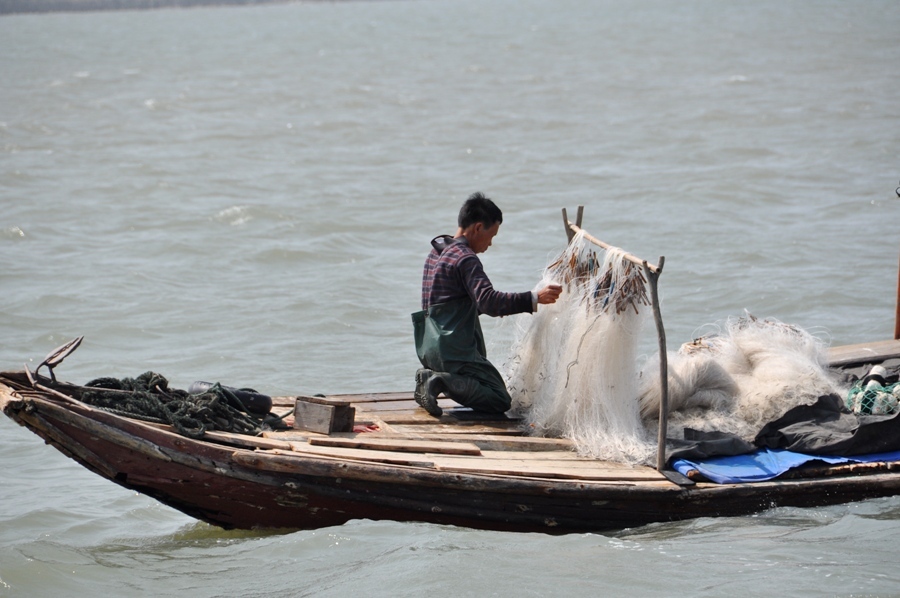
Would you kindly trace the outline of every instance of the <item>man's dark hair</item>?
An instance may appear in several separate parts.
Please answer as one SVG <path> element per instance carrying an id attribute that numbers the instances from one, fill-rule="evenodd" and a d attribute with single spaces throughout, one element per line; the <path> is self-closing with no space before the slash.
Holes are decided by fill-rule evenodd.
<path id="1" fill-rule="evenodd" d="M 473 224 L 479 222 L 483 224 L 487 229 L 498 223 L 502 223 L 502 212 L 490 199 L 480 192 L 476 192 L 469 196 L 463 205 L 459 213 L 458 220 L 459 227 L 463 229 L 467 228 Z"/>

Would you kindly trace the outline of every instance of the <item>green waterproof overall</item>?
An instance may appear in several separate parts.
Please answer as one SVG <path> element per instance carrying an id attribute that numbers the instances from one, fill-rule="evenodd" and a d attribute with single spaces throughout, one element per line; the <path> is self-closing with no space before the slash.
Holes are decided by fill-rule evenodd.
<path id="1" fill-rule="evenodd" d="M 475 303 L 467 297 L 446 302 L 412 314 L 416 352 L 423 366 L 444 377 L 450 398 L 463 405 L 482 412 L 501 413 L 507 411 L 511 404 L 511 397 L 499 372 L 487 359 L 484 339 Z"/>

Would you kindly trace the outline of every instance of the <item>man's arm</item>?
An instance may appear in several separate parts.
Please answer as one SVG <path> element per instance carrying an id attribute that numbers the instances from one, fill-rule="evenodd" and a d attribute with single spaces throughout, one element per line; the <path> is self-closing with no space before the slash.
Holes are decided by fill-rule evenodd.
<path id="1" fill-rule="evenodd" d="M 473 254 L 461 259 L 458 265 L 460 275 L 463 283 L 469 295 L 476 304 L 479 312 L 491 316 L 504 316 L 533 311 L 532 295 L 530 291 L 519 293 L 511 293 L 496 291 L 484 271 L 480 260 Z"/>

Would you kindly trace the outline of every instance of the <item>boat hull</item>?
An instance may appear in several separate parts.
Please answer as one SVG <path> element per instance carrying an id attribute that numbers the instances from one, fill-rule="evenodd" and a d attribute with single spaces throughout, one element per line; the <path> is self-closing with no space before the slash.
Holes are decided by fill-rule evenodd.
<path id="1" fill-rule="evenodd" d="M 436 471 L 424 466 L 366 462 L 273 450 L 256 450 L 184 437 L 159 426 L 125 418 L 72 401 L 33 393 L 20 396 L 7 387 L 2 389 L 4 413 L 88 469 L 124 487 L 141 492 L 191 516 L 224 528 L 267 528 L 312 529 L 341 524 L 352 519 L 416 521 L 504 531 L 578 532 L 628 528 L 655 522 L 714 516 L 744 515 L 777 506 L 822 506 L 900 493 L 900 472 L 882 468 L 881 472 L 735 485 L 699 484 L 683 486 L 667 481 L 603 481 L 533 478 L 495 474 Z"/>

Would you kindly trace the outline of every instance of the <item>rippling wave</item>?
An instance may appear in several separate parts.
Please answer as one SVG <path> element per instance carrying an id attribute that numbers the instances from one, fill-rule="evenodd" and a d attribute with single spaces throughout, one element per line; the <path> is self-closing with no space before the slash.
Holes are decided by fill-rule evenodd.
<path id="1" fill-rule="evenodd" d="M 897 265 L 898 102 L 900 7 L 894 2 L 706 4 L 436 0 L 428 2 L 301 3 L 239 8 L 3 16 L 0 20 L 4 86 L 0 86 L 0 276 L 3 369 L 34 366 L 53 348 L 83 333 L 86 341 L 56 372 L 72 382 L 158 371 L 179 387 L 208 378 L 273 394 L 410 390 L 416 363 L 409 314 L 418 308 L 421 265 L 433 235 L 454 232 L 457 208 L 469 193 L 482 189 L 505 210 L 502 230 L 483 262 L 498 289 L 529 290 L 565 241 L 559 209 L 585 205 L 585 229 L 650 261 L 667 257 L 659 291 L 671 349 L 710 324 L 744 312 L 799 325 L 838 345 L 888 338 L 893 328 Z M 2 417 L 0 424 L 0 596 L 52 596 L 90 593 L 211 596 L 478 595 L 614 595 L 894 594 L 899 583 L 893 567 L 900 502 L 892 498 L 821 509 L 777 509 L 754 516 L 655 525 L 606 535 L 536 536 L 364 521 L 326 530 L 280 534 L 219 531 L 99 479 Z M 510 321 L 484 321 L 491 355 L 501 361 L 512 335 Z"/>

